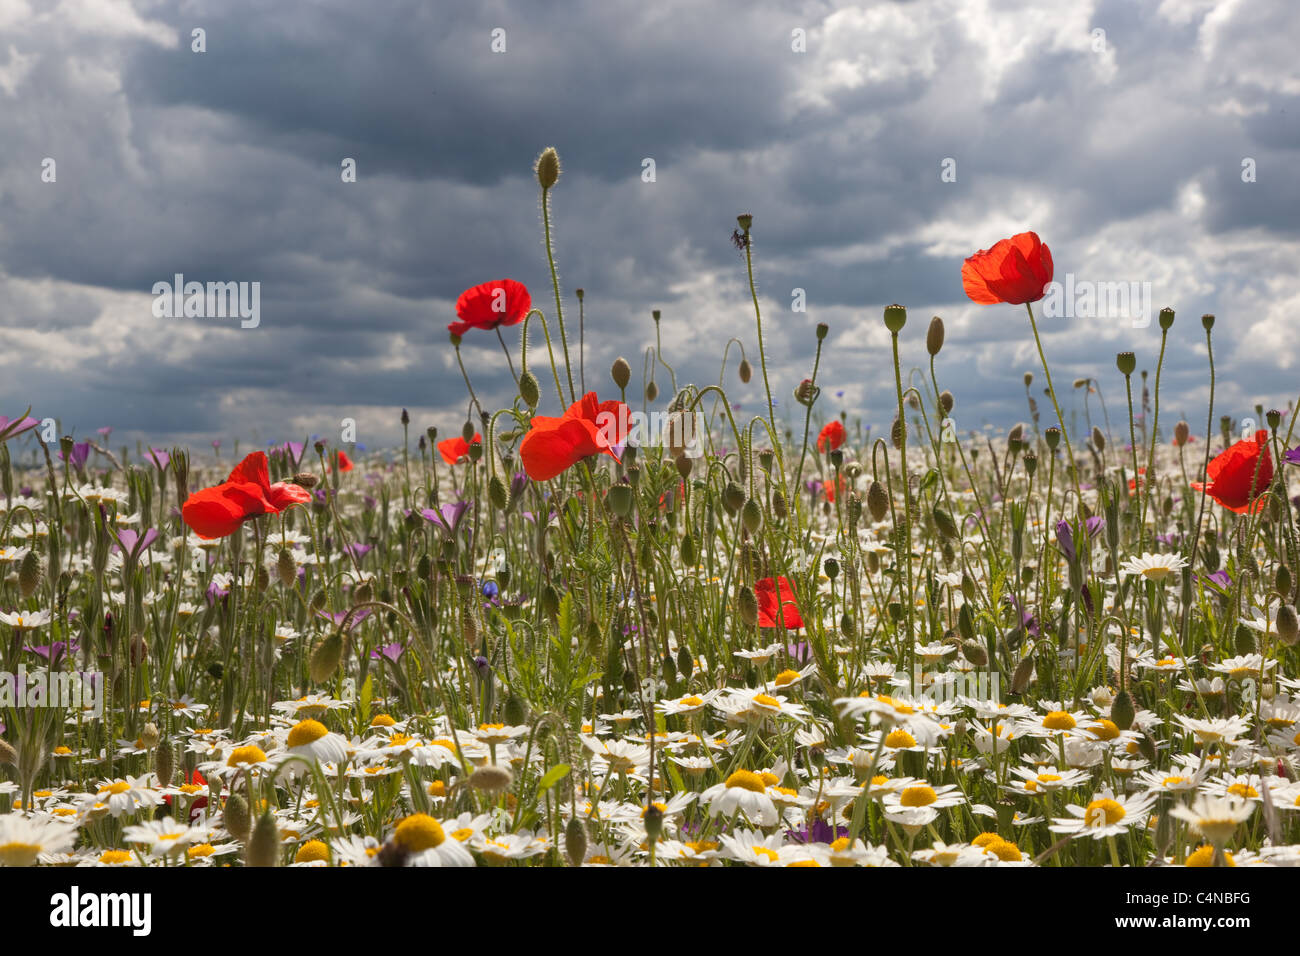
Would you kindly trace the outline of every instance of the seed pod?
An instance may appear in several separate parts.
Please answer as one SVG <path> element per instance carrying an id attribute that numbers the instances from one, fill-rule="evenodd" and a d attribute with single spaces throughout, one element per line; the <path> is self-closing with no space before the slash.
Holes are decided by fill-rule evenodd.
<path id="1" fill-rule="evenodd" d="M 927 333 L 926 347 L 929 354 L 935 357 L 940 351 L 944 342 L 945 332 L 943 320 L 937 314 L 931 320 Z"/>
<path id="2" fill-rule="evenodd" d="M 1136 368 L 1136 358 L 1134 353 L 1130 351 L 1125 351 L 1117 354 L 1116 362 L 1118 370 L 1125 376 L 1130 376 Z"/>
<path id="3" fill-rule="evenodd" d="M 277 823 L 269 808 L 260 816 L 249 840 L 246 855 L 246 865 L 250 867 L 273 867 L 278 865 L 281 839 Z"/>
<path id="4" fill-rule="evenodd" d="M 626 359 L 620 356 L 613 363 L 611 367 L 611 377 L 617 387 L 621 390 L 625 390 L 630 382 L 631 372 L 630 366 Z"/>
<path id="5" fill-rule="evenodd" d="M 882 522 L 889 512 L 889 497 L 883 485 L 878 481 L 873 481 L 868 490 L 867 505 L 872 517 L 875 522 Z"/>
<path id="6" fill-rule="evenodd" d="M 311 679 L 316 683 L 323 683 L 333 676 L 337 669 L 342 658 L 343 642 L 341 635 L 337 631 L 332 633 L 318 644 L 310 659 L 309 668 Z"/>
<path id="7" fill-rule="evenodd" d="M 1297 619 L 1297 610 L 1292 604 L 1283 604 L 1279 607 L 1276 617 L 1276 626 L 1280 639 L 1288 646 L 1294 646 L 1300 636 L 1300 624 Z"/>
<path id="8" fill-rule="evenodd" d="M 577 867 L 582 865 L 584 860 L 588 843 L 586 829 L 583 821 L 580 817 L 574 816 L 568 822 L 565 829 L 565 855 L 570 865 Z"/>
<path id="9" fill-rule="evenodd" d="M 244 797 L 237 793 L 232 793 L 226 800 L 223 817 L 224 828 L 239 840 L 244 841 L 249 840 L 251 821 L 248 805 Z"/>
<path id="10" fill-rule="evenodd" d="M 738 368 L 738 373 L 742 384 L 748 384 L 752 377 L 752 367 L 747 359 L 742 358 Z"/>
<path id="11" fill-rule="evenodd" d="M 25 600 L 31 597 L 39 587 L 42 575 L 41 561 L 35 550 L 28 550 L 21 561 L 18 578 L 19 588 L 21 597 Z"/>
<path id="12" fill-rule="evenodd" d="M 1134 700 L 1126 688 L 1118 692 L 1111 706 L 1111 719 L 1121 731 L 1128 730 L 1132 727 L 1135 716 Z"/>

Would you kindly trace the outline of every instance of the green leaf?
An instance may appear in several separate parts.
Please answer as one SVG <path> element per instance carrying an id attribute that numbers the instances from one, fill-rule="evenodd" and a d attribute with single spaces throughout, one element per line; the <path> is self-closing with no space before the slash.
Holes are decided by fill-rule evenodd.
<path id="1" fill-rule="evenodd" d="M 571 768 L 568 764 L 558 764 L 550 769 L 542 778 L 539 783 L 538 792 L 539 796 L 544 793 L 556 784 L 568 774 Z"/>

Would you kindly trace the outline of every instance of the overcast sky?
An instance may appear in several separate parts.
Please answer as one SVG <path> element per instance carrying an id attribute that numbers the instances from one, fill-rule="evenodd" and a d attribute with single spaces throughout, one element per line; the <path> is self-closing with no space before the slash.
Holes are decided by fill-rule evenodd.
<path id="1" fill-rule="evenodd" d="M 959 429 L 1026 418 L 1023 371 L 1039 369 L 1023 307 L 972 305 L 961 291 L 962 258 L 1018 231 L 1035 230 L 1051 248 L 1060 281 L 1150 283 L 1151 309 L 1177 309 L 1163 391 L 1166 412 L 1203 433 L 1208 384 L 1202 312 L 1216 312 L 1217 413 L 1247 416 L 1256 402 L 1284 407 L 1300 389 L 1293 329 L 1300 312 L 1300 5 L 1291 0 L 921 0 L 884 3 L 492 0 L 470 2 L 266 0 L 0 0 L 0 413 L 56 417 L 78 436 L 112 425 L 114 441 L 258 443 L 338 432 L 342 418 L 355 418 L 360 441 L 378 449 L 400 437 L 400 409 L 448 434 L 465 419 L 465 392 L 445 330 L 462 289 L 498 277 L 522 280 L 549 317 L 554 311 L 531 164 L 543 146 L 558 148 L 564 173 L 553 194 L 555 248 L 573 341 L 577 336 L 576 286 L 586 288 L 586 383 L 607 398 L 609 362 L 625 354 L 638 384 L 655 308 L 679 382 L 716 383 L 725 341 L 738 336 L 757 368 L 756 338 L 742 255 L 728 241 L 739 212 L 753 213 L 755 260 L 774 392 L 788 411 L 793 387 L 810 373 L 816 322 L 830 324 L 818 411 L 886 427 L 894 397 L 883 305 L 908 305 L 903 366 L 923 365 L 925 328 L 932 313 L 948 322 L 938 376 L 956 396 Z M 1160 331 L 1117 315 L 1043 316 L 1045 345 L 1068 418 L 1074 377 L 1096 376 L 1114 421 L 1124 401 L 1114 353 L 1131 349 L 1153 369 Z M 245 330 L 235 318 L 155 317 L 153 286 L 179 273 L 194 281 L 260 282 L 260 325 Z M 470 333 L 462 350 L 485 405 L 508 403 L 512 387 L 495 335 Z M 733 351 L 726 387 L 744 412 L 763 404 L 761 375 L 740 385 Z M 356 183 L 340 176 L 345 157 L 356 160 Z M 806 311 L 792 311 L 794 289 L 804 289 Z"/>

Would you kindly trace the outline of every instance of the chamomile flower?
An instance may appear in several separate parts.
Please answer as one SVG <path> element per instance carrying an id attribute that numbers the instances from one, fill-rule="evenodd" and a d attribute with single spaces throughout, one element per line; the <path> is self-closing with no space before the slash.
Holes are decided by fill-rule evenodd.
<path id="1" fill-rule="evenodd" d="M 1187 562 L 1181 555 L 1174 553 L 1145 553 L 1139 557 L 1131 558 L 1120 566 L 1120 574 L 1125 575 L 1140 575 L 1149 580 L 1160 582 L 1164 580 L 1174 573 L 1188 566 Z"/>
<path id="2" fill-rule="evenodd" d="M 1132 826 L 1145 826 L 1147 814 L 1154 803 L 1154 795 L 1147 794 L 1124 796 L 1116 795 L 1108 789 L 1103 789 L 1085 805 L 1071 804 L 1064 807 L 1069 817 L 1057 818 L 1049 828 L 1052 832 L 1077 836 L 1091 836 L 1098 839 L 1123 833 Z"/>
<path id="3" fill-rule="evenodd" d="M 750 822 L 765 827 L 776 825 L 778 818 L 778 811 L 762 778 L 752 771 L 742 769 L 734 772 L 722 783 L 706 789 L 700 796 L 701 802 L 708 804 L 710 816 L 722 815 L 728 817 L 738 813 L 743 814 Z"/>
<path id="4" fill-rule="evenodd" d="M 391 838 L 394 845 L 406 853 L 406 865 L 415 867 L 474 866 L 475 862 L 471 854 L 460 841 L 448 837 L 441 823 L 427 814 L 417 813 L 405 818 L 396 825 Z"/>
<path id="5" fill-rule="evenodd" d="M 35 865 L 40 855 L 64 853 L 71 850 L 77 840 L 77 827 L 48 816 L 39 815 L 25 816 L 13 813 L 0 815 L 0 866 L 19 866 L 23 867 Z"/>
<path id="6" fill-rule="evenodd" d="M 1239 825 L 1249 819 L 1255 807 L 1252 802 L 1235 797 L 1211 796 L 1200 793 L 1190 805 L 1176 805 L 1170 811 L 1171 815 L 1187 822 L 1191 830 L 1207 839 L 1216 847 L 1222 847 L 1232 836 Z"/>
<path id="7" fill-rule="evenodd" d="M 129 843 L 144 845 L 151 854 L 158 856 L 166 856 L 179 854 L 192 845 L 207 841 L 209 830 L 205 827 L 179 824 L 169 816 L 159 820 L 152 820 L 126 827 L 123 833 L 123 840 Z"/>

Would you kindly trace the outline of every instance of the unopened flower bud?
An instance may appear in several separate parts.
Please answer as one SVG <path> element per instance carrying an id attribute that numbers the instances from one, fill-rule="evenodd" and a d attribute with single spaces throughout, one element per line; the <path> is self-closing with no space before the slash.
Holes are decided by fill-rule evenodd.
<path id="1" fill-rule="evenodd" d="M 738 368 L 739 378 L 743 384 L 748 384 L 752 377 L 752 367 L 747 359 L 742 358 Z"/>
<path id="2" fill-rule="evenodd" d="M 531 409 L 536 408 L 540 400 L 540 388 L 538 380 L 531 370 L 525 370 L 519 378 L 519 392 L 526 404 Z"/>
<path id="3" fill-rule="evenodd" d="M 625 390 L 630 382 L 631 372 L 630 366 L 626 359 L 620 356 L 613 363 L 611 367 L 611 376 L 616 386 L 621 390 Z"/>
<path id="4" fill-rule="evenodd" d="M 540 186 L 545 190 L 552 188 L 557 182 L 561 172 L 560 163 L 556 150 L 552 147 L 548 147 L 539 156 L 535 165 L 536 176 Z"/>
<path id="5" fill-rule="evenodd" d="M 1129 730 L 1132 726 L 1135 718 L 1135 706 L 1131 695 L 1127 689 L 1121 689 L 1116 695 L 1110 709 L 1111 719 L 1121 731 Z"/>
<path id="6" fill-rule="evenodd" d="M 476 769 L 470 776 L 468 782 L 471 787 L 484 793 L 493 794 L 501 793 L 509 788 L 513 782 L 513 774 L 508 768 L 493 764 L 488 764 Z"/>
<path id="7" fill-rule="evenodd" d="M 1276 619 L 1276 626 L 1280 639 L 1288 646 L 1294 646 L 1300 636 L 1300 623 L 1298 623 L 1296 608 L 1290 604 L 1281 604 L 1278 609 Z"/>
<path id="8" fill-rule="evenodd" d="M 278 865 L 281 845 L 281 837 L 276 819 L 268 807 L 260 816 L 249 839 L 246 856 L 246 865 L 250 867 L 273 867 Z"/>
<path id="9" fill-rule="evenodd" d="M 341 635 L 336 631 L 321 641 L 311 656 L 309 667 L 311 678 L 315 683 L 323 683 L 333 676 L 337 669 L 342 658 L 343 642 Z"/>
<path id="10" fill-rule="evenodd" d="M 737 603 L 739 615 L 744 623 L 748 626 L 754 626 L 758 619 L 758 609 L 756 597 L 752 589 L 747 586 L 740 586 Z"/>
<path id="11" fill-rule="evenodd" d="M 581 817 L 575 816 L 568 821 L 565 829 L 564 846 L 566 858 L 573 867 L 581 866 L 586 857 L 587 841 L 586 827 Z"/>
<path id="12" fill-rule="evenodd" d="M 942 318 L 936 315 L 931 320 L 927 333 L 926 345 L 928 353 L 932 356 L 938 355 L 944 343 L 945 329 Z"/>
<path id="13" fill-rule="evenodd" d="M 882 522 L 889 512 L 889 496 L 883 485 L 878 481 L 873 481 L 868 489 L 867 502 L 868 508 L 874 521 Z"/>
<path id="14" fill-rule="evenodd" d="M 251 820 L 248 804 L 244 797 L 237 793 L 232 793 L 226 801 L 223 816 L 223 822 L 224 828 L 239 840 L 246 841 L 250 834 Z"/>

